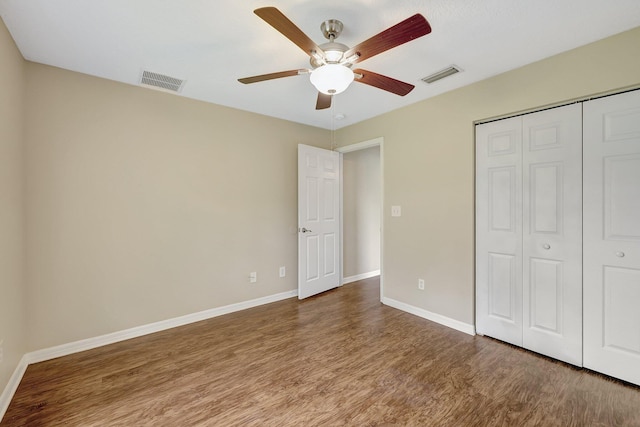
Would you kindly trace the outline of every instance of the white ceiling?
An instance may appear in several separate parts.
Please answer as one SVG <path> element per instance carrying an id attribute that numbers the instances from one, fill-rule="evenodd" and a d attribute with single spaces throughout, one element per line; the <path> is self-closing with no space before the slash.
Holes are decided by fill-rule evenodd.
<path id="1" fill-rule="evenodd" d="M 0 13 L 23 56 L 28 60 L 138 86 L 142 69 L 186 80 L 182 96 L 329 129 L 343 127 L 632 28 L 640 26 L 640 0 L 628 0 L 281 0 L 259 1 L 202 0 L 0 0 Z M 416 13 L 422 13 L 432 26 L 432 33 L 362 62 L 357 66 L 416 85 L 415 89 L 404 98 L 364 84 L 353 83 L 344 93 L 335 96 L 332 109 L 315 111 L 316 90 L 304 75 L 246 85 L 236 82 L 238 78 L 280 71 L 309 67 L 308 56 L 299 48 L 254 14 L 253 9 L 274 5 L 318 44 L 326 42 L 319 28 L 324 19 L 340 19 L 346 27 L 337 41 L 353 46 Z M 463 72 L 429 86 L 419 79 L 453 64 L 459 66 Z M 340 113 L 347 116 L 338 122 L 331 117 Z"/>

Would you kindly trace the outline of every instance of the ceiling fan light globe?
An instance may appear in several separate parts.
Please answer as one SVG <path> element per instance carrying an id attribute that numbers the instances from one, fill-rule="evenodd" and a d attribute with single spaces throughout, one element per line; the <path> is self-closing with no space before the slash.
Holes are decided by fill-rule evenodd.
<path id="1" fill-rule="evenodd" d="M 310 80 L 319 92 L 330 95 L 338 94 L 346 90 L 354 79 L 354 74 L 352 70 L 345 66 L 337 64 L 327 64 L 313 70 L 310 76 Z"/>

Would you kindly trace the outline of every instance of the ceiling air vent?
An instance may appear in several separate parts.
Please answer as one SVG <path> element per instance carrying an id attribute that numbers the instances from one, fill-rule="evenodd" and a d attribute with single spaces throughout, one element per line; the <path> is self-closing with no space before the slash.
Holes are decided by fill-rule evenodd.
<path id="1" fill-rule="evenodd" d="M 457 73 L 461 71 L 461 69 L 454 65 L 453 65 L 430 75 L 421 79 L 423 81 L 428 84 L 431 84 L 446 77 L 450 76 Z"/>
<path id="2" fill-rule="evenodd" d="M 155 88 L 159 88 L 167 91 L 174 92 L 180 92 L 184 86 L 185 80 L 179 79 L 161 74 L 143 70 L 140 81 L 140 84 L 151 87 Z"/>

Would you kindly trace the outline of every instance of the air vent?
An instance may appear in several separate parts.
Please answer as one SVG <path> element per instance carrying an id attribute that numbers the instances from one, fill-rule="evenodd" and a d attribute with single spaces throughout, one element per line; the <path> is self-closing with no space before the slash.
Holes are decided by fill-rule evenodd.
<path id="1" fill-rule="evenodd" d="M 454 65 L 453 65 L 430 75 L 421 79 L 423 81 L 428 84 L 431 84 L 446 77 L 450 76 L 457 73 L 461 71 L 461 69 Z"/>
<path id="2" fill-rule="evenodd" d="M 172 92 L 180 92 L 184 86 L 185 80 L 180 79 L 144 70 L 143 70 L 140 81 L 140 84 L 157 88 Z"/>

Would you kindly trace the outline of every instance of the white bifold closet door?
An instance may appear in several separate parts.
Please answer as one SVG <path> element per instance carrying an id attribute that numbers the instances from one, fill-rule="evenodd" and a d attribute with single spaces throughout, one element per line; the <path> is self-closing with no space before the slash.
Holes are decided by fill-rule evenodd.
<path id="1" fill-rule="evenodd" d="M 584 207 L 584 366 L 627 381 L 640 385 L 640 90 L 586 102 L 584 108 Z"/>
<path id="2" fill-rule="evenodd" d="M 575 104 L 523 116 L 523 347 L 575 365 L 582 366 L 582 150 L 582 105 Z"/>
<path id="3" fill-rule="evenodd" d="M 476 129 L 476 325 L 478 333 L 494 337 L 531 350 L 582 367 L 582 117 L 581 105 L 576 104 L 480 125 Z"/>
<path id="4" fill-rule="evenodd" d="M 476 126 L 476 329 L 478 333 L 494 337 L 518 346 L 522 346 L 522 117 L 517 117 Z"/>

